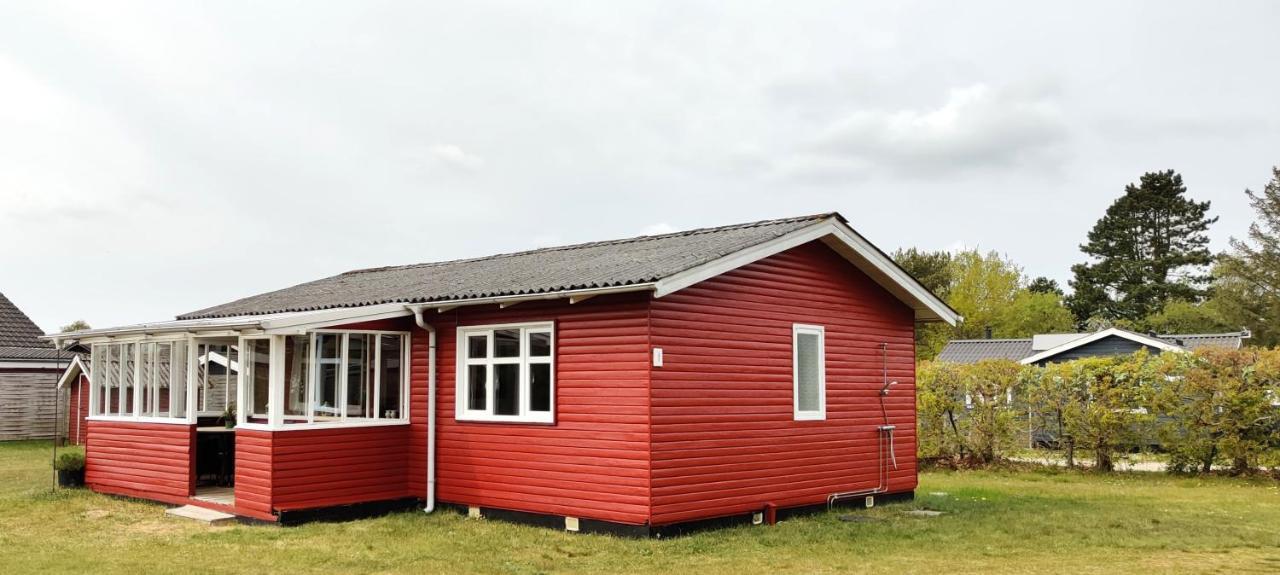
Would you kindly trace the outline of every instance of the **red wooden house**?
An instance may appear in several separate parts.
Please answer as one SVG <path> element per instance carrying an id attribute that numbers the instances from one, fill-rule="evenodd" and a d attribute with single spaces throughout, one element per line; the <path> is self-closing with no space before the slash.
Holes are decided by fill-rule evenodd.
<path id="1" fill-rule="evenodd" d="M 172 321 L 49 336 L 92 346 L 87 482 L 94 491 L 225 509 L 245 518 L 287 523 L 419 505 L 459 507 L 477 515 L 530 521 L 575 530 L 659 535 L 707 521 L 766 521 L 777 512 L 911 495 L 916 485 L 913 334 L 916 321 L 957 321 L 957 315 L 833 213 L 439 263 L 359 270 L 185 314 Z M 220 420 L 233 402 L 237 425 L 229 432 Z"/>

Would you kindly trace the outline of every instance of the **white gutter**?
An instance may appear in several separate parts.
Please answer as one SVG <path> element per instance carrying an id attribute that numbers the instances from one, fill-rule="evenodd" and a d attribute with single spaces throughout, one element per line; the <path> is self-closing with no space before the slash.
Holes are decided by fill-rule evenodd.
<path id="1" fill-rule="evenodd" d="M 436 374 L 437 334 L 436 329 L 424 320 L 423 312 L 426 308 L 422 306 L 405 306 L 412 311 L 417 325 L 428 332 L 429 357 L 428 366 L 428 421 L 427 444 L 427 484 L 426 505 L 423 512 L 429 513 L 433 512 L 435 507 L 436 459 L 435 455 L 436 447 L 435 437 L 436 429 Z"/>

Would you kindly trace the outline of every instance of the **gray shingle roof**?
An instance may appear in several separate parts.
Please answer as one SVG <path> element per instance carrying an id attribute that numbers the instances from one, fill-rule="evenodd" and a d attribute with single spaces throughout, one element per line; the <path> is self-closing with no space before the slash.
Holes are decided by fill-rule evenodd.
<path id="1" fill-rule="evenodd" d="M 951 340 L 938 356 L 936 360 L 957 363 L 973 363 L 987 359 L 999 359 L 1020 360 L 1033 354 L 1031 338 L 1024 339 Z"/>
<path id="2" fill-rule="evenodd" d="M 48 343 L 38 338 L 44 334 L 38 326 L 4 295 L 0 292 L 0 347 L 51 347 Z"/>
<path id="3" fill-rule="evenodd" d="M 1193 351 L 1200 348 L 1213 347 L 1232 349 L 1239 349 L 1242 344 L 1242 335 L 1238 333 L 1226 333 L 1222 334 L 1177 334 L 1159 335 L 1157 338 Z"/>
<path id="4" fill-rule="evenodd" d="M 179 320 L 302 311 L 392 303 L 419 303 L 543 293 L 575 289 L 618 287 L 653 282 L 839 215 L 820 214 L 809 216 L 764 221 L 666 234 L 548 248 L 472 259 L 358 270 L 180 315 Z"/>
<path id="5" fill-rule="evenodd" d="M 1033 348 L 1033 339 L 1001 339 L 951 340 L 938 355 L 937 360 L 957 363 L 972 363 L 986 359 L 1000 359 L 1021 360 L 1038 353 Z M 1169 334 L 1156 336 L 1161 340 L 1192 351 L 1204 347 L 1241 348 L 1242 340 L 1249 335 L 1245 333 L 1203 334 Z"/>

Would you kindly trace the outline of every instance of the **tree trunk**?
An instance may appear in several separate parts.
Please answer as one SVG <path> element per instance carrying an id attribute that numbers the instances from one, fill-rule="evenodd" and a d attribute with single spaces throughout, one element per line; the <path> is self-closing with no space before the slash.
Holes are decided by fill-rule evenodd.
<path id="1" fill-rule="evenodd" d="M 1232 475 L 1241 475 L 1246 473 L 1251 469 L 1247 458 L 1242 456 L 1233 457 L 1231 471 Z"/>
<path id="2" fill-rule="evenodd" d="M 1212 470 L 1212 462 L 1216 457 L 1217 449 L 1216 445 L 1212 445 L 1209 453 L 1202 463 L 1202 473 L 1210 473 Z"/>
<path id="3" fill-rule="evenodd" d="M 1102 446 L 1096 446 L 1095 453 L 1096 463 L 1095 468 L 1100 471 L 1109 472 L 1114 471 L 1114 465 L 1112 460 L 1110 451 Z"/>

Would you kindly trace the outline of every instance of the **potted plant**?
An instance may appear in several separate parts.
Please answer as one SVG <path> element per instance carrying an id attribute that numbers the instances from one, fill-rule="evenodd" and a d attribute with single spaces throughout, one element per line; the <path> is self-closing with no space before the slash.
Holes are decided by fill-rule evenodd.
<path id="1" fill-rule="evenodd" d="M 85 457 L 82 453 L 76 452 L 64 452 L 58 456 L 53 465 L 58 475 L 58 484 L 63 487 L 79 487 L 84 485 L 85 473 Z"/>
<path id="2" fill-rule="evenodd" d="M 222 415 L 226 429 L 232 429 L 236 427 L 236 408 L 234 403 L 228 403 Z"/>

